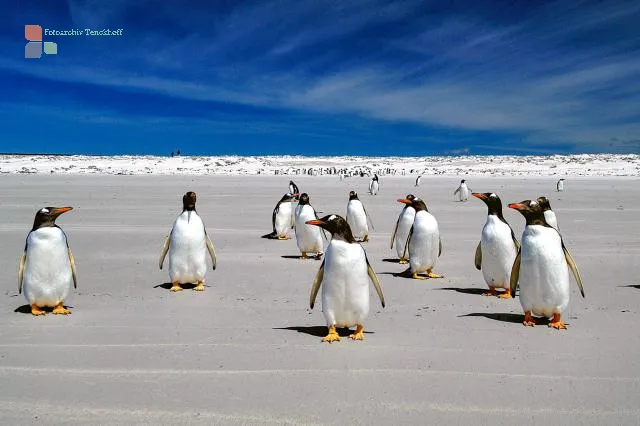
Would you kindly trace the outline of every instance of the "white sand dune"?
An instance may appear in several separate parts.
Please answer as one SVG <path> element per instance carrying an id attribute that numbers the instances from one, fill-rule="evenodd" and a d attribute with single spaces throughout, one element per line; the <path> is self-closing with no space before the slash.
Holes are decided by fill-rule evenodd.
<path id="1" fill-rule="evenodd" d="M 640 155 L 584 154 L 563 156 L 450 156 L 428 157 L 312 157 L 290 156 L 263 156 L 259 157 L 225 156 L 164 157 L 150 156 L 96 156 L 0 155 L 0 173 L 93 174 L 135 175 L 146 174 L 173 175 L 254 175 L 258 174 L 277 175 L 354 175 L 360 173 L 386 175 L 430 175 L 455 176 L 459 175 L 492 176 L 640 176 Z"/>

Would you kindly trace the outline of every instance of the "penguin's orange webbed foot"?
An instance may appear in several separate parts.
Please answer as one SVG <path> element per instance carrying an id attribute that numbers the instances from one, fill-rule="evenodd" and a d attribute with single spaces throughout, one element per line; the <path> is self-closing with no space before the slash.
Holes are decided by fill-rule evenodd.
<path id="1" fill-rule="evenodd" d="M 319 253 L 315 256 L 315 260 L 321 260 L 323 255 L 323 253 Z"/>
<path id="2" fill-rule="evenodd" d="M 433 273 L 430 269 L 428 272 L 427 270 L 427 277 L 430 278 L 444 278 L 444 276 L 442 275 Z"/>
<path id="3" fill-rule="evenodd" d="M 280 240 L 287 240 L 290 238 L 287 236 L 278 236 L 277 239 Z"/>
<path id="4" fill-rule="evenodd" d="M 350 339 L 355 340 L 363 340 L 364 338 L 364 334 L 363 336 L 364 329 L 362 325 L 358 324 L 356 328 L 356 331 L 349 336 Z"/>
<path id="5" fill-rule="evenodd" d="M 34 304 L 32 304 L 31 307 L 31 314 L 35 316 L 41 316 L 46 314 L 46 311 L 42 310 L 41 308 Z"/>
<path id="6" fill-rule="evenodd" d="M 300 258 L 305 260 L 309 258 L 309 257 L 306 252 L 302 252 Z"/>
<path id="7" fill-rule="evenodd" d="M 336 341 L 340 341 L 340 337 L 337 332 L 335 326 L 331 326 L 327 329 L 329 329 L 328 334 L 321 340 L 324 342 L 328 342 L 330 343 Z"/>
<path id="8" fill-rule="evenodd" d="M 554 313 L 551 322 L 547 325 L 550 327 L 554 328 L 558 330 L 563 329 L 567 329 L 567 327 L 565 323 L 561 320 L 561 315 L 559 314 Z"/>
<path id="9" fill-rule="evenodd" d="M 528 326 L 534 327 L 536 324 L 534 319 L 532 316 L 531 312 L 525 312 L 524 320 L 523 321 L 523 325 Z"/>
<path id="10" fill-rule="evenodd" d="M 71 313 L 71 311 L 70 310 L 65 308 L 62 303 L 60 303 L 56 306 L 55 306 L 52 312 L 53 314 L 62 315 L 67 315 Z"/>
<path id="11" fill-rule="evenodd" d="M 171 288 L 170 289 L 171 292 L 175 292 L 182 291 L 183 289 L 180 284 L 179 282 L 174 282 L 176 283 L 173 283 Z"/>
<path id="12" fill-rule="evenodd" d="M 193 290 L 196 291 L 204 291 L 205 289 L 204 282 L 202 281 L 198 281 L 196 284 L 196 285 Z"/>
<path id="13" fill-rule="evenodd" d="M 412 274 L 412 278 L 414 279 L 421 280 L 426 280 L 427 278 L 427 277 L 419 275 L 417 272 L 415 272 Z"/>
<path id="14" fill-rule="evenodd" d="M 483 293 L 482 295 L 485 296 L 495 296 L 498 294 L 495 288 L 496 287 L 489 287 L 489 289 L 488 291 Z"/>
<path id="15" fill-rule="evenodd" d="M 404 258 L 400 258 L 399 263 L 400 264 L 407 264 L 408 262 L 408 260 Z"/>
<path id="16" fill-rule="evenodd" d="M 511 298 L 511 294 L 510 289 L 506 289 L 505 291 L 499 294 L 498 295 L 499 298 L 507 299 Z"/>

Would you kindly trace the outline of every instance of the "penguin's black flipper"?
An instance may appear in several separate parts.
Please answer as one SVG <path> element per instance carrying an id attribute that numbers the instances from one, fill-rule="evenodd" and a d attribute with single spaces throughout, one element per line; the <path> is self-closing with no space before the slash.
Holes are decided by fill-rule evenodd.
<path id="1" fill-rule="evenodd" d="M 475 263 L 475 267 L 479 270 L 481 270 L 482 256 L 481 246 L 481 242 L 479 242 L 476 249 L 475 256 L 475 260 L 474 258 Z"/>
<path id="2" fill-rule="evenodd" d="M 407 254 L 409 246 L 409 243 L 412 237 L 414 228 L 412 224 L 412 226 L 406 241 L 403 253 L 403 258 L 408 259 Z"/>
<path id="3" fill-rule="evenodd" d="M 510 280 L 510 293 L 512 298 L 515 298 L 515 295 L 518 283 L 520 270 L 521 260 L 521 250 L 518 250 L 518 253 L 514 261 L 512 268 Z"/>
<path id="4" fill-rule="evenodd" d="M 386 304 L 381 286 L 378 278 L 375 272 L 372 268 L 368 260 L 367 256 L 365 251 L 365 258 L 367 265 L 367 271 L 368 275 L 371 280 L 380 299 L 382 307 L 384 308 Z"/>
<path id="5" fill-rule="evenodd" d="M 323 260 L 318 272 L 317 273 L 312 286 L 310 297 L 310 309 L 313 309 L 319 288 L 320 288 L 324 275 L 324 269 L 325 261 Z"/>
<path id="6" fill-rule="evenodd" d="M 19 267 L 19 272 L 18 276 L 19 286 L 18 290 L 20 295 L 22 291 L 22 286 L 24 274 L 24 270 L 27 258 L 26 253 L 26 246 L 21 259 Z"/>
<path id="7" fill-rule="evenodd" d="M 159 267 L 161 271 L 163 267 L 163 263 L 170 246 L 170 236 L 165 237 L 165 241 L 161 254 L 159 262 Z"/>
<path id="8" fill-rule="evenodd" d="M 73 255 L 70 248 L 68 248 L 68 255 L 72 272 L 72 276 L 74 284 L 74 288 L 77 288 L 77 276 L 75 262 Z"/>
<path id="9" fill-rule="evenodd" d="M 580 291 L 583 298 L 585 297 L 585 293 L 583 287 L 581 277 L 576 264 L 574 260 L 562 241 L 562 247 L 567 263 L 573 274 Z"/>

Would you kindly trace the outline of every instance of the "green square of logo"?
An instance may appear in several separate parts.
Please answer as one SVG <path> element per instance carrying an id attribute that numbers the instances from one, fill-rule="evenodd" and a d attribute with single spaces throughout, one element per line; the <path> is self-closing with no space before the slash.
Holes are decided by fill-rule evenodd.
<path id="1" fill-rule="evenodd" d="M 57 54 L 57 43 L 53 42 L 44 42 L 44 53 L 54 55 L 52 54 Z"/>

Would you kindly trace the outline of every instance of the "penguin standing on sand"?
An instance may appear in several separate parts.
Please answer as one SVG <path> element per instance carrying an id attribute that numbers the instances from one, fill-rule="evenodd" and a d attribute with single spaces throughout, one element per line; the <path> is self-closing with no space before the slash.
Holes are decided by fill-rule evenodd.
<path id="1" fill-rule="evenodd" d="M 465 180 L 463 179 L 462 179 L 459 186 L 454 192 L 454 196 L 458 196 L 458 201 L 467 201 L 469 197 L 469 195 L 471 191 L 468 187 Z"/>
<path id="2" fill-rule="evenodd" d="M 332 239 L 326 251 L 324 259 L 314 280 L 310 296 L 310 308 L 313 309 L 318 291 L 322 284 L 322 309 L 328 329 L 328 334 L 322 339 L 325 343 L 341 340 L 335 327 L 349 327 L 356 326 L 356 331 L 348 337 L 355 340 L 362 340 L 364 330 L 363 321 L 368 314 L 370 301 L 369 290 L 369 280 L 373 283 L 383 308 L 385 307 L 384 297 L 380 283 L 367 258 L 366 253 L 362 245 L 357 243 L 346 220 L 337 215 L 328 215 L 323 218 L 307 221 L 307 224 L 321 227 L 332 234 Z"/>
<path id="3" fill-rule="evenodd" d="M 32 315 L 37 316 L 46 314 L 42 307 L 53 307 L 52 313 L 64 315 L 72 313 L 63 304 L 70 292 L 72 287 L 77 288 L 77 282 L 75 262 L 64 231 L 55 222 L 56 218 L 72 209 L 72 207 L 44 207 L 36 213 L 33 226 L 27 237 L 24 251 L 19 266 L 19 294 L 24 288 L 24 294 L 31 307 Z"/>
<path id="4" fill-rule="evenodd" d="M 216 253 L 213 244 L 206 231 L 205 226 L 195 209 L 196 199 L 196 193 L 189 191 L 183 197 L 183 210 L 174 223 L 170 234 L 165 240 L 158 266 L 162 270 L 165 257 L 169 251 L 169 274 L 172 285 L 170 291 L 175 292 L 183 290 L 180 284 L 195 283 L 194 291 L 204 291 L 205 276 L 207 267 L 206 256 L 207 250 L 212 260 L 212 269 L 215 270 L 217 265 Z"/>
<path id="5" fill-rule="evenodd" d="M 290 230 L 295 226 L 295 212 L 294 203 L 298 197 L 298 193 L 286 193 L 280 200 L 275 207 L 272 213 L 272 227 L 273 229 L 272 236 L 280 240 L 286 240 L 290 238 L 289 235 Z"/>
<path id="6" fill-rule="evenodd" d="M 369 189 L 370 194 L 375 195 L 377 195 L 379 187 L 379 179 L 377 174 L 374 174 L 374 176 L 371 180 L 370 182 Z"/>
<path id="7" fill-rule="evenodd" d="M 299 203 L 295 210 L 295 234 L 298 247 L 301 252 L 301 259 L 308 259 L 307 254 L 314 253 L 317 260 L 322 257 L 324 249 L 324 234 L 321 228 L 311 225 L 306 224 L 307 221 L 318 219 L 317 213 L 310 204 L 310 200 L 307 193 L 301 193 Z"/>
<path id="8" fill-rule="evenodd" d="M 354 191 L 350 191 L 347 209 L 346 220 L 350 227 L 356 241 L 363 242 L 367 242 L 369 230 L 368 223 L 370 223 L 373 230 L 373 225 L 362 203 L 359 199 L 357 193 Z"/>
<path id="9" fill-rule="evenodd" d="M 489 288 L 489 292 L 483 294 L 486 296 L 497 296 L 501 298 L 510 298 L 510 279 L 512 266 L 520 246 L 512 229 L 504 218 L 502 211 L 502 204 L 500 198 L 494 193 L 472 193 L 473 196 L 483 201 L 488 206 L 488 215 L 475 254 L 475 265 L 478 270 L 482 270 L 484 279 Z M 505 292 L 497 293 L 496 288 L 502 288 Z"/>
<path id="10" fill-rule="evenodd" d="M 563 178 L 562 178 L 558 180 L 556 187 L 558 192 L 563 192 L 564 190 L 564 183 L 565 179 Z"/>
<path id="11" fill-rule="evenodd" d="M 556 216 L 553 210 L 551 209 L 549 200 L 546 197 L 542 196 L 538 197 L 537 201 L 541 208 L 543 212 L 546 222 L 551 226 L 560 232 Z"/>
<path id="12" fill-rule="evenodd" d="M 442 278 L 443 276 L 433 273 L 433 269 L 438 259 L 442 252 L 442 244 L 439 232 L 438 224 L 434 216 L 429 213 L 423 200 L 419 198 L 415 198 L 410 203 L 416 212 L 413 224 L 406 242 L 403 257 L 409 259 L 410 268 L 409 269 L 414 279 L 438 278 Z M 409 200 L 403 199 L 398 201 L 408 204 Z M 426 273 L 426 277 L 418 274 Z"/>
<path id="13" fill-rule="evenodd" d="M 404 203 L 405 205 L 399 216 L 391 238 L 391 244 L 390 248 L 393 249 L 394 242 L 396 246 L 396 251 L 401 264 L 407 264 L 407 258 L 405 258 L 405 245 L 415 218 L 416 210 L 410 205 L 416 197 L 412 194 L 408 194 L 405 199 L 400 199 L 397 201 Z"/>
<path id="14" fill-rule="evenodd" d="M 420 183 L 421 183 L 422 175 L 420 175 L 416 178 L 415 183 L 414 187 L 415 185 L 415 187 L 419 187 Z"/>
<path id="15" fill-rule="evenodd" d="M 299 194 L 299 190 L 296 184 L 291 180 L 290 179 L 289 186 L 289 193 L 292 194 Z"/>
<path id="16" fill-rule="evenodd" d="M 526 224 L 522 237 L 522 246 L 515 259 L 512 270 L 510 282 L 511 296 L 515 297 L 516 287 L 520 286 L 519 298 L 524 312 L 524 326 L 535 326 L 534 315 L 548 318 L 552 317 L 549 327 L 566 330 L 566 326 L 561 319 L 561 315 L 568 305 L 570 298 L 569 267 L 572 271 L 583 298 L 584 291 L 577 265 L 566 248 L 559 232 L 547 223 L 540 204 L 536 201 L 525 200 L 520 203 L 513 203 L 508 206 L 518 211 L 526 218 Z"/>

